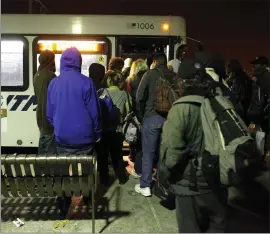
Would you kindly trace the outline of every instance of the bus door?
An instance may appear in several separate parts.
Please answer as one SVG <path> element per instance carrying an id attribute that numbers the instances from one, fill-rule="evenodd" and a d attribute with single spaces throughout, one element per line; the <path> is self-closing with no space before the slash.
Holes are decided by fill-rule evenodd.
<path id="1" fill-rule="evenodd" d="M 39 56 L 42 51 L 46 50 L 50 50 L 55 53 L 56 75 L 60 75 L 60 59 L 63 51 L 68 48 L 72 47 L 76 47 L 81 53 L 82 57 L 82 66 L 81 73 L 87 76 L 90 75 L 88 71 L 89 67 L 92 63 L 98 63 L 103 65 L 107 70 L 107 65 L 110 55 L 110 42 L 107 38 L 79 37 L 40 37 L 36 39 L 36 59 L 33 61 L 36 62 L 36 66 L 33 68 L 37 69 L 39 65 Z"/>
<path id="2" fill-rule="evenodd" d="M 174 48 L 177 43 L 177 37 L 146 37 L 140 36 L 142 37 L 134 36 L 121 36 L 117 37 L 117 56 L 122 57 L 123 59 L 127 58 L 131 58 L 134 60 L 139 59 L 137 58 L 146 59 L 149 55 L 149 54 L 157 52 L 160 53 L 165 53 L 167 57 L 168 61 L 174 58 Z"/>

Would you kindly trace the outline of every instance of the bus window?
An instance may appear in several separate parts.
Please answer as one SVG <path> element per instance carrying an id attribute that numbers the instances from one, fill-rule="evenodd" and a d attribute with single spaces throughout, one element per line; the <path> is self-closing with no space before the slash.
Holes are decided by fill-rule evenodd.
<path id="1" fill-rule="evenodd" d="M 81 73 L 87 76 L 89 75 L 88 73 L 89 66 L 93 63 L 99 63 L 103 65 L 107 69 L 108 53 L 108 44 L 106 40 L 100 40 L 86 39 L 88 38 L 82 39 L 72 39 L 68 38 L 65 40 L 58 40 L 48 39 L 50 40 L 42 39 L 37 41 L 37 49 L 36 60 L 37 66 L 34 67 L 37 69 L 39 65 L 39 61 L 38 61 L 40 53 L 45 50 L 50 50 L 55 53 L 56 75 L 60 75 L 60 59 L 63 51 L 68 48 L 72 47 L 76 47 L 80 51 L 82 55 L 82 66 Z"/>
<path id="2" fill-rule="evenodd" d="M 28 87 L 28 43 L 25 39 L 11 38 L 6 38 L 4 37 L 1 41 L 1 91 L 25 91 Z"/>

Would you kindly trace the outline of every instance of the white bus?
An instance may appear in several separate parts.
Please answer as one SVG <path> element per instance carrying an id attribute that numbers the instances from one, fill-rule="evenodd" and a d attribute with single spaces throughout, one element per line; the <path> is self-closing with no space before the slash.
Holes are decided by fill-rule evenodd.
<path id="1" fill-rule="evenodd" d="M 15 147 L 15 150 L 30 148 L 34 149 L 38 146 L 39 136 L 39 131 L 37 127 L 35 110 L 36 108 L 36 99 L 34 95 L 33 82 L 33 77 L 38 67 L 38 58 L 41 51 L 47 49 L 54 51 L 56 55 L 56 74 L 59 75 L 59 66 L 61 54 L 68 47 L 75 46 L 82 52 L 82 73 L 88 76 L 88 68 L 91 63 L 97 62 L 103 64 L 106 68 L 110 58 L 117 56 L 124 58 L 129 57 L 136 58 L 145 56 L 148 48 L 154 45 L 162 46 L 167 55 L 168 59 L 173 59 L 174 53 L 180 42 L 179 38 L 186 38 L 186 26 L 185 21 L 182 17 L 166 16 L 144 16 L 104 15 L 29 15 L 1 14 L 1 61 L 1 145 L 2 153 L 7 149 Z"/>

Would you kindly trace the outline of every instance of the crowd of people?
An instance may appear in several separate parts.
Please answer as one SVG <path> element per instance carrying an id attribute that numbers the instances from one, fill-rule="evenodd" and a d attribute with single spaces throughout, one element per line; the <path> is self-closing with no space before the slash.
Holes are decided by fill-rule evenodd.
<path id="1" fill-rule="evenodd" d="M 137 128 L 136 137 L 129 141 L 130 153 L 130 160 L 134 162 L 130 172 L 132 176 L 139 178 L 140 182 L 134 188 L 136 192 L 146 197 L 151 196 L 153 183 L 157 181 L 161 183 L 169 183 L 175 196 L 176 211 L 179 232 L 224 232 L 226 217 L 227 189 L 222 186 L 213 188 L 201 172 L 200 166 L 196 166 L 196 190 L 191 189 L 190 182 L 191 172 L 194 161 L 194 155 L 201 151 L 202 147 L 205 143 L 205 135 L 201 113 L 201 106 L 188 102 L 181 102 L 182 98 L 189 96 L 200 96 L 205 98 L 219 90 L 222 96 L 229 100 L 238 116 L 242 119 L 251 135 L 257 143 L 257 147 L 266 163 L 270 163 L 270 122 L 269 118 L 270 77 L 269 62 L 266 57 L 261 56 L 252 61 L 253 69 L 252 77 L 245 71 L 238 60 L 234 59 L 230 60 L 227 65 L 220 54 L 200 50 L 191 57 L 184 56 L 188 46 L 183 45 L 178 48 L 175 59 L 168 62 L 165 53 L 158 53 L 145 60 L 140 58 L 134 61 L 130 58 L 124 59 L 117 57 L 111 58 L 107 72 L 103 65 L 97 63 L 89 64 L 89 77 L 81 75 L 82 56 L 76 48 L 69 48 L 62 53 L 60 64 L 60 75 L 55 77 L 55 54 L 48 50 L 41 53 L 39 59 L 40 64 L 34 79 L 34 88 L 38 104 L 36 113 L 38 126 L 40 131 L 39 154 L 91 154 L 95 149 L 98 156 L 98 164 L 100 183 L 105 186 L 109 186 L 109 155 L 116 176 L 120 184 L 125 184 L 129 178 L 123 158 L 122 144 L 127 138 L 127 132 Z M 135 126 L 127 118 L 132 112 L 132 121 L 135 117 L 139 121 L 139 126 Z M 201 216 L 208 219 L 208 227 L 201 223 Z M 170 101 L 170 91 L 174 95 Z M 127 122 L 129 127 L 123 127 Z"/>

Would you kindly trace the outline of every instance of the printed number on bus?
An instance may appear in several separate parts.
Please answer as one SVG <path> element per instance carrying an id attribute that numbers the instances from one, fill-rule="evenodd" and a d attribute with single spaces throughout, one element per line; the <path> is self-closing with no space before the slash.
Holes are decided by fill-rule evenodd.
<path id="1" fill-rule="evenodd" d="M 144 23 L 137 23 L 137 28 L 140 29 L 148 29 L 153 30 L 154 28 L 154 24 Z"/>

